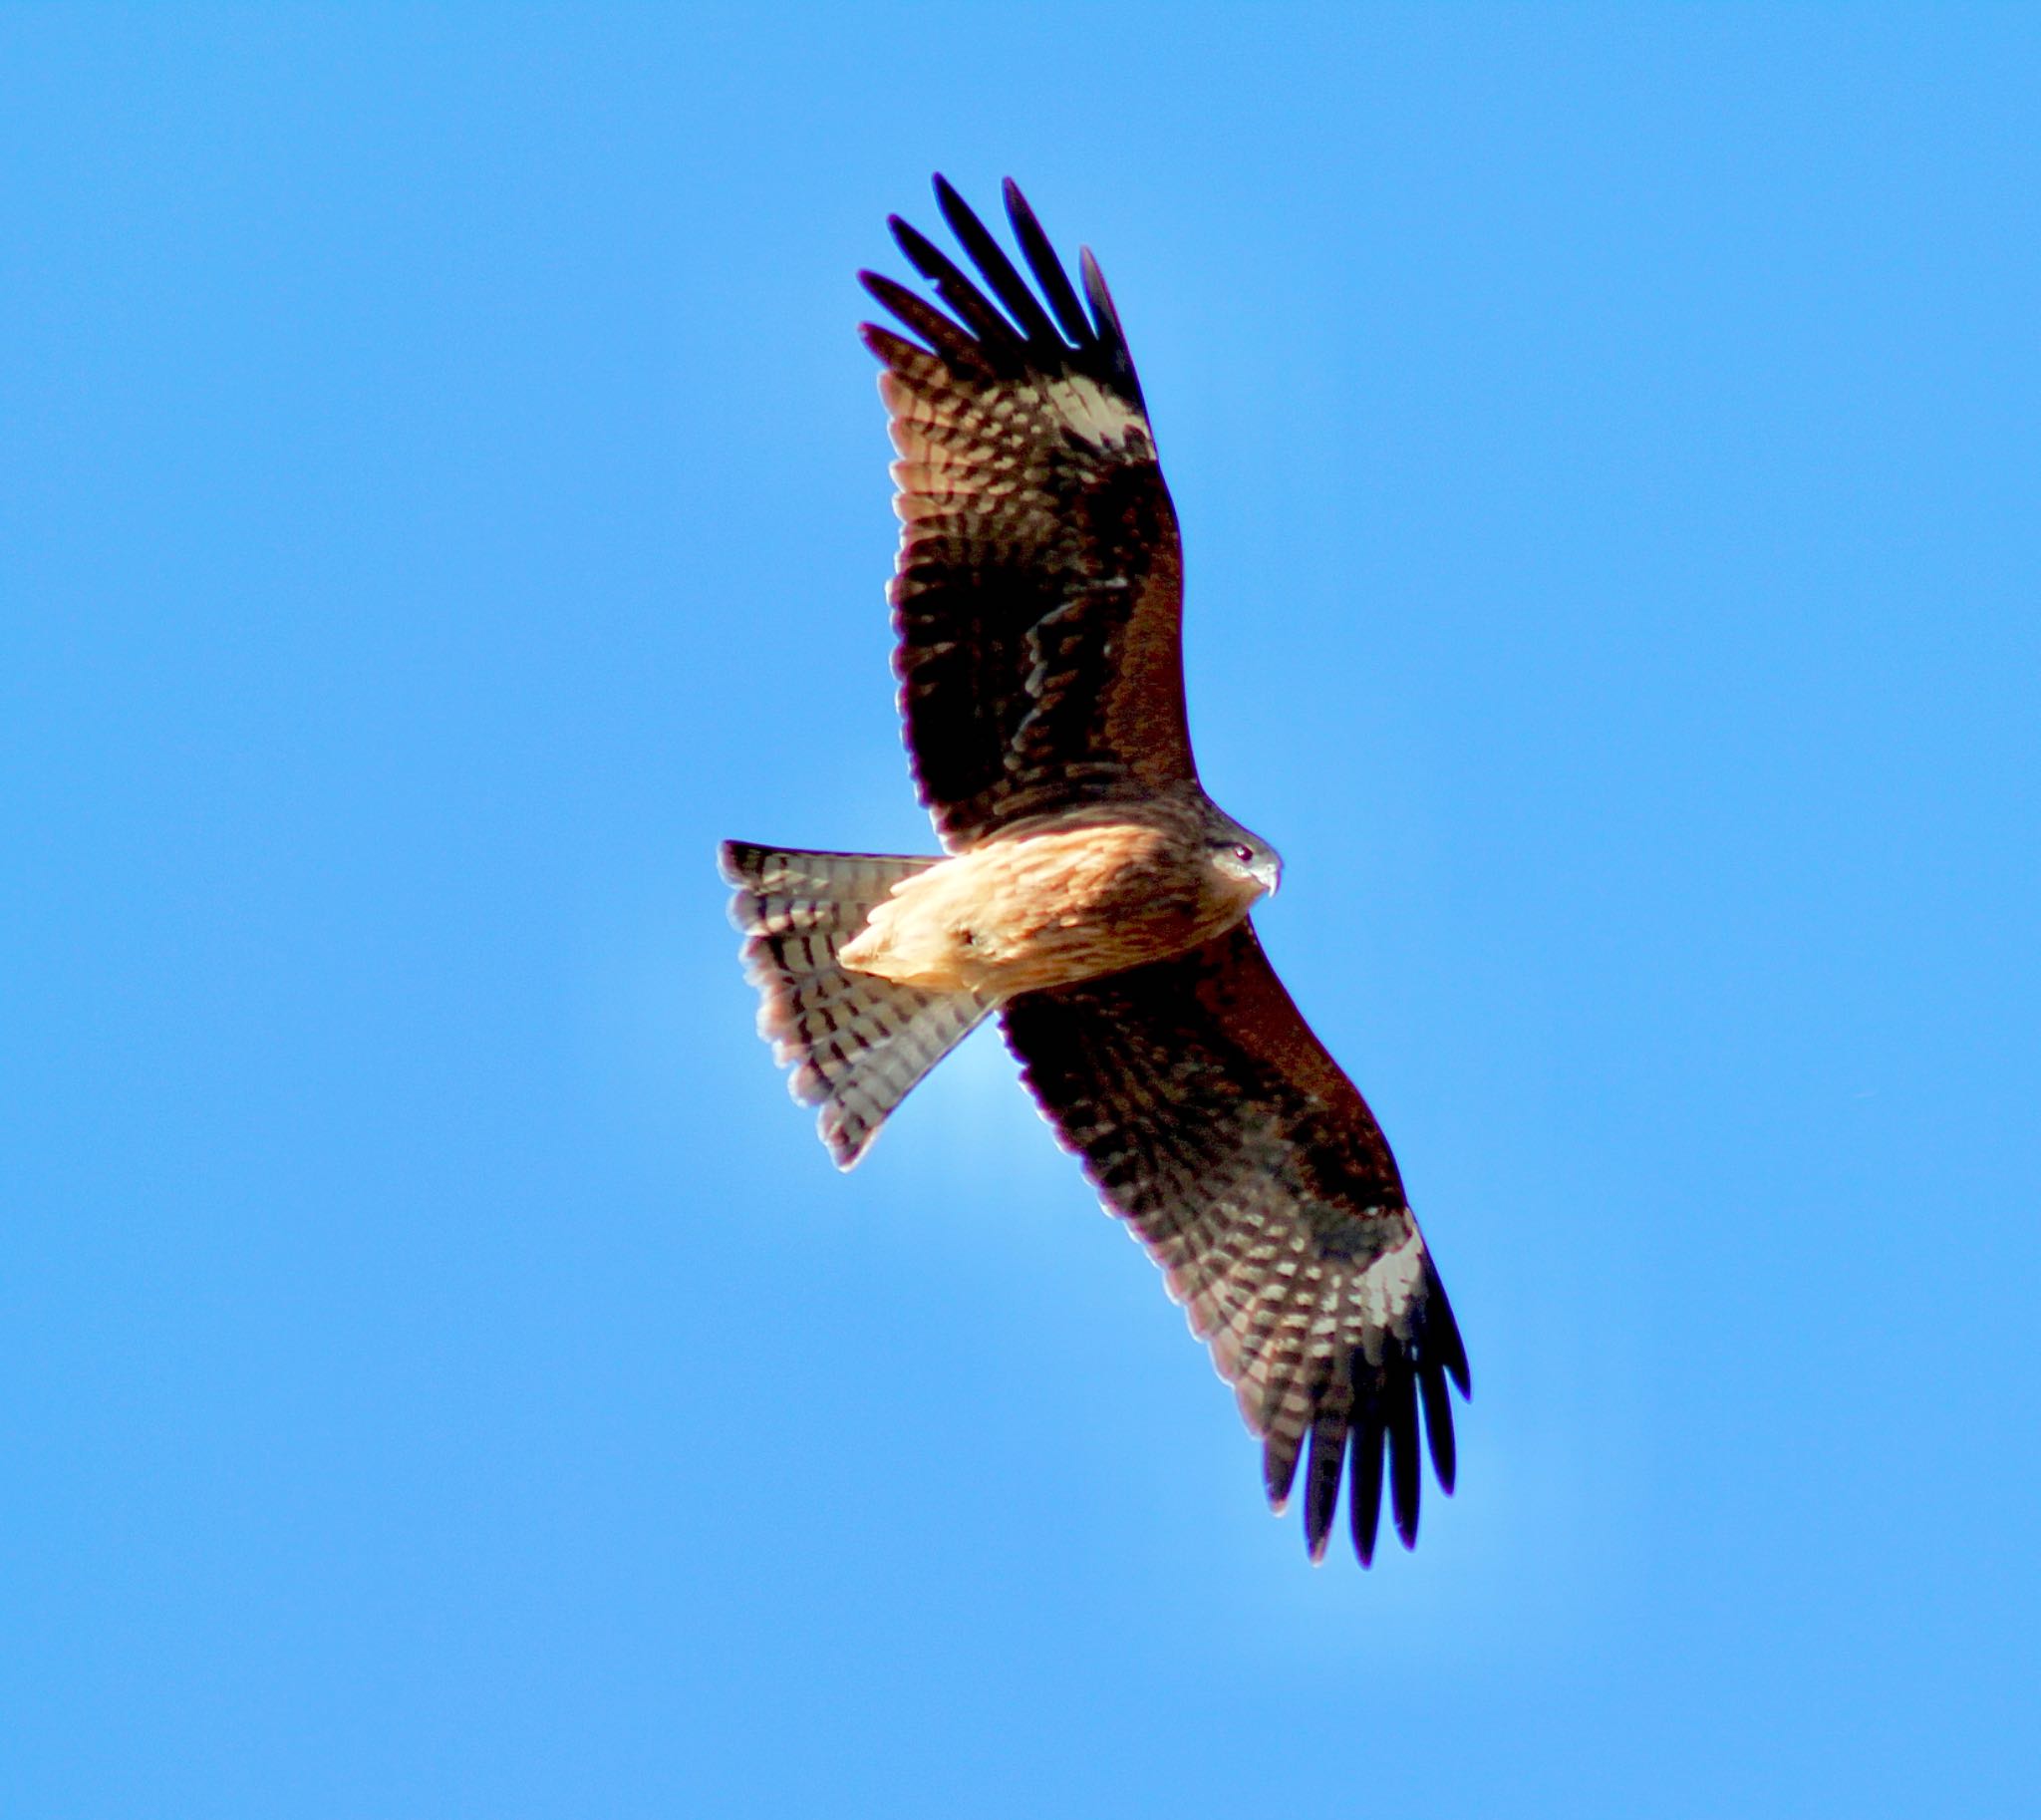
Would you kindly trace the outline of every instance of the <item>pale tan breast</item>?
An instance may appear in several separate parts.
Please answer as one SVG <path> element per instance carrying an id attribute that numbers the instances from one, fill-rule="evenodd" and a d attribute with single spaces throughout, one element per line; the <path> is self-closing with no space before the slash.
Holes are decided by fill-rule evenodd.
<path id="1" fill-rule="evenodd" d="M 1010 996 L 1113 972 L 1182 952 L 1236 921 L 1247 905 L 1213 902 L 1204 850 L 1163 819 L 1091 819 L 1078 826 L 1054 825 L 1004 835 L 903 882 L 840 956 L 847 966 L 932 990 L 970 990 Z"/>

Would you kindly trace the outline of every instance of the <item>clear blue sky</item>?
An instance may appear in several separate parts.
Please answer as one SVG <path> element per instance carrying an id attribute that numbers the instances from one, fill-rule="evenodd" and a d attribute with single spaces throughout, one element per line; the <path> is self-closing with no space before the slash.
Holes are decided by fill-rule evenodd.
<path id="1" fill-rule="evenodd" d="M 5 1067 L 0 1809 L 21 1817 L 1342 1814 L 2029 1814 L 2041 1782 L 2038 828 L 2041 26 L 2026 8 L 886 8 L 761 14 L 766 9 L 7 9 L 0 25 L 0 539 Z M 1014 172 L 1063 247 L 1092 243 L 1116 287 L 1187 532 L 1192 726 L 1214 793 L 1285 851 L 1289 883 L 1260 920 L 1280 969 L 1387 1125 L 1459 1312 L 1475 1366 L 1460 1493 L 1367 1575 L 1263 1512 L 1255 1450 L 1182 1320 L 980 1038 L 912 1100 L 856 1175 L 838 1178 L 758 1046 L 711 858 L 717 836 L 923 849 L 886 675 L 887 452 L 852 279 L 940 166 L 982 203 Z"/>

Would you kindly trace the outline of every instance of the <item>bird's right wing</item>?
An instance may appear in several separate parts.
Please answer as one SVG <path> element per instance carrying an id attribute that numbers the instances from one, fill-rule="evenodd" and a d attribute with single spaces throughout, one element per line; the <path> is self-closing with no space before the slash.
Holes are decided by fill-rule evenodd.
<path id="1" fill-rule="evenodd" d="M 919 787 L 946 844 L 959 849 L 1020 818 L 1077 803 L 1142 798 L 1195 775 L 1186 726 L 1180 654 L 1181 561 L 1177 522 L 1118 316 L 1088 251 L 1080 263 L 1088 314 L 1018 187 L 1006 185 L 1007 212 L 1039 294 L 954 190 L 938 177 L 939 204 L 993 296 L 911 226 L 894 217 L 894 236 L 950 314 L 888 278 L 863 273 L 865 286 L 920 342 L 867 323 L 861 334 L 885 367 L 880 386 L 890 417 L 902 542 L 892 589 L 903 717 Z"/>
<path id="2" fill-rule="evenodd" d="M 1306 1442 L 1305 1527 L 1312 1558 L 1322 1555 L 1348 1451 L 1352 1461 L 1349 1509 L 1354 1548 L 1364 1566 L 1373 1558 L 1386 1456 L 1395 1527 L 1407 1547 L 1415 1540 L 1419 1506 L 1419 1402 L 1439 1483 L 1450 1493 L 1456 1468 L 1448 1379 L 1468 1394 L 1468 1365 L 1453 1316 L 1408 1204 L 1387 1142 L 1362 1097 L 1305 1024 L 1247 923 L 1186 956 L 1013 1001 L 1002 1016 L 1029 1087 L 1112 1211 L 1128 1222 L 1160 1267 L 1264 1445 L 1267 1492 L 1277 1510 L 1286 1504 Z"/>

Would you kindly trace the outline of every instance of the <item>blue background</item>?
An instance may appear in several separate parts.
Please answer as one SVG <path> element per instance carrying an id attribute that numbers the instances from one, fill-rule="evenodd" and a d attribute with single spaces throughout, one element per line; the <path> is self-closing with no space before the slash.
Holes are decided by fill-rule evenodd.
<path id="1" fill-rule="evenodd" d="M 2037 482 L 2041 27 L 2025 8 L 861 8 L 798 12 L 13 8 L 0 17 L 0 588 L 4 588 L 5 1568 L 0 1808 L 21 1816 L 1347 1813 L 1558 1815 L 2031 1813 L 2041 1762 L 2037 1441 Z M 1470 1343 L 1461 1492 L 1367 1575 L 1262 1511 L 1255 1448 L 1142 1256 L 1098 1212 L 984 1035 L 918 1093 L 855 1175 L 838 1178 L 758 1047 L 711 859 L 716 837 L 926 850 L 896 740 L 881 589 L 896 537 L 855 266 L 902 270 L 881 225 L 942 166 L 984 205 L 1012 170 L 1065 250 L 1098 248 L 1131 332 L 1187 535 L 1192 723 L 1214 794 L 1286 852 L 1289 884 L 1260 921 L 1280 969 L 1390 1130 Z"/>

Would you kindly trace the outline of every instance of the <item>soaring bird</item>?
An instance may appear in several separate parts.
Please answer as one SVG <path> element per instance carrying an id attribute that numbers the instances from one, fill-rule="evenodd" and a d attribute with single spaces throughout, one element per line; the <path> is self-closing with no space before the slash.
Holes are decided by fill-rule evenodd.
<path id="1" fill-rule="evenodd" d="M 1413 1544 L 1420 1504 L 1419 1409 L 1439 1484 L 1451 1492 L 1456 1463 L 1449 1381 L 1469 1393 L 1466 1352 L 1386 1140 L 1364 1099 L 1309 1028 L 1262 952 L 1249 912 L 1281 879 L 1277 851 L 1215 804 L 1201 785 L 1188 737 L 1180 647 L 1182 562 L 1176 517 L 1119 317 L 1091 251 L 1080 251 L 1081 298 L 1018 186 L 1005 184 L 1007 217 L 1033 286 L 981 219 L 940 175 L 935 197 L 979 280 L 897 215 L 892 235 L 943 307 L 870 271 L 860 281 L 908 333 L 864 323 L 890 425 L 901 546 L 889 592 L 906 744 L 944 854 L 930 857 L 802 851 L 728 841 L 720 855 L 766 1036 L 839 1166 L 852 1167 L 905 1094 L 980 1022 L 997 1014 L 1034 1099 L 1111 1211 L 1138 1235 L 1263 1444 L 1267 1496 L 1280 1513 L 1304 1464 L 1304 1530 L 1312 1559 L 1323 1557 L 1347 1459 L 1351 1540 L 1363 1566 L 1373 1559 L 1385 1470 L 1397 1535 Z"/>

